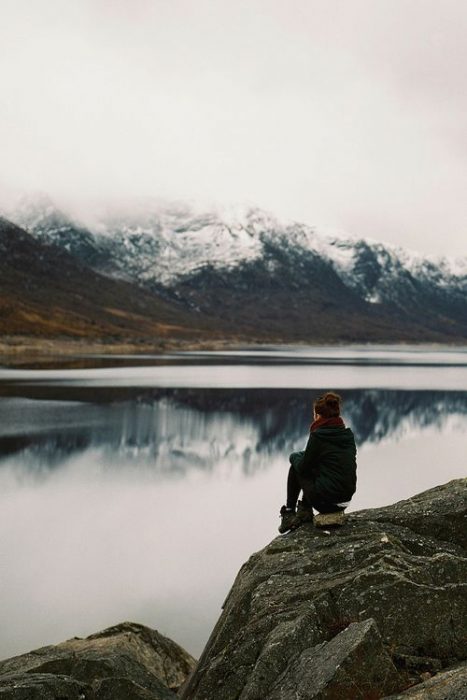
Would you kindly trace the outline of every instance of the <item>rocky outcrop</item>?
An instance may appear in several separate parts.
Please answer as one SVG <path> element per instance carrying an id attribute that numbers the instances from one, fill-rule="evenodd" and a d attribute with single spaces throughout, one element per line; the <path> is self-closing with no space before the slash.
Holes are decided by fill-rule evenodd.
<path id="1" fill-rule="evenodd" d="M 385 700 L 464 700 L 467 696 L 467 662 L 464 662 L 448 670 L 440 673 L 417 685 L 400 694 L 390 696 Z"/>
<path id="2" fill-rule="evenodd" d="M 350 515 L 344 527 L 331 531 L 319 531 L 310 524 L 279 538 L 250 558 L 239 573 L 197 668 L 181 692 L 183 700 L 312 700 L 375 700 L 382 697 L 456 699 L 465 696 L 467 645 L 467 556 L 466 547 L 467 479 L 453 481 L 386 508 L 363 511 Z M 464 682 L 464 695 L 458 690 Z"/>
<path id="3" fill-rule="evenodd" d="M 194 659 L 179 646 L 153 629 L 127 622 L 82 639 L 76 638 L 0 662 L 0 700 L 171 700 L 185 681 L 181 696 L 184 700 L 388 700 L 464 700 L 467 696 L 467 479 L 460 479 L 385 508 L 362 511 L 350 515 L 343 527 L 332 531 L 315 529 L 311 523 L 277 539 L 250 558 L 240 571 L 196 670 Z"/>
<path id="4" fill-rule="evenodd" d="M 196 664 L 194 659 L 177 644 L 150 628 L 133 623 L 125 622 L 83 639 L 75 638 L 54 646 L 47 646 L 23 655 L 0 662 L 0 699 L 5 700 L 53 700 L 57 698 L 71 700 L 168 700 L 176 698 L 176 692 Z"/>

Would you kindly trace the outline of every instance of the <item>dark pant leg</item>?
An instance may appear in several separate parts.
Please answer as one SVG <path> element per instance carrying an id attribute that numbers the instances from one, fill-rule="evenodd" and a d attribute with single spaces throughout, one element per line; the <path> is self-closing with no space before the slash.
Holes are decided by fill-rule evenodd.
<path id="1" fill-rule="evenodd" d="M 300 491 L 303 490 L 303 494 L 302 501 L 303 507 L 309 510 L 315 509 L 320 513 L 331 513 L 346 510 L 340 507 L 328 500 L 321 497 L 313 491 L 313 482 L 299 476 L 292 465 L 289 470 L 287 485 L 287 500 L 286 507 L 295 510 Z"/>
<path id="2" fill-rule="evenodd" d="M 331 513 L 346 510 L 343 508 L 338 506 L 328 499 L 324 498 L 318 494 L 316 492 L 313 487 L 313 482 L 307 480 L 299 477 L 300 484 L 303 491 L 303 506 L 310 511 L 313 508 L 320 513 Z"/>
<path id="3" fill-rule="evenodd" d="M 299 481 L 298 476 L 293 466 L 290 466 L 287 481 L 287 498 L 286 507 L 295 510 L 299 494 L 302 488 Z"/>
<path id="4" fill-rule="evenodd" d="M 313 485 L 311 481 L 298 475 L 294 468 L 291 465 L 289 472 L 287 484 L 287 508 L 291 508 L 295 509 L 300 491 L 303 490 L 302 505 L 306 510 L 312 510 L 313 500 L 314 502 Z"/>
<path id="5" fill-rule="evenodd" d="M 312 508 L 314 501 L 313 485 L 311 481 L 306 479 L 301 478 L 300 483 L 303 490 L 303 494 L 302 501 L 303 507 L 308 510 L 312 510 Z"/>

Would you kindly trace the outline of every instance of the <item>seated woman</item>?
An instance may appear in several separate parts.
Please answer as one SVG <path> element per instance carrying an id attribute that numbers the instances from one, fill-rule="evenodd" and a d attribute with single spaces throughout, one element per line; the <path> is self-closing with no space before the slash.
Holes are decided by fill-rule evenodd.
<path id="1" fill-rule="evenodd" d="M 291 465 L 289 471 L 287 485 L 287 503 L 280 509 L 281 521 L 279 532 L 283 533 L 296 528 L 304 522 L 313 521 L 313 507 L 320 513 L 343 511 L 348 504 L 356 489 L 356 449 L 354 435 L 350 428 L 346 428 L 340 414 L 341 397 L 333 392 L 328 392 L 314 400 L 314 420 L 310 428 L 310 434 L 305 451 L 292 453 L 289 458 Z M 300 491 L 303 491 L 303 497 L 296 512 L 297 503 Z"/>

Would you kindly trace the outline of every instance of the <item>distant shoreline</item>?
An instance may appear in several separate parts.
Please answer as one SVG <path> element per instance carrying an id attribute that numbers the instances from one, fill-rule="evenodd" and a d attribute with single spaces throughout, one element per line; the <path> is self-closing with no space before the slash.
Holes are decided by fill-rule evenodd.
<path id="1" fill-rule="evenodd" d="M 171 339 L 156 341 L 127 342 L 123 341 L 117 342 L 104 339 L 92 341 L 88 340 L 41 338 L 37 338 L 18 336 L 12 336 L 0 339 L 0 363 L 7 364 L 21 364 L 36 361 L 47 360 L 52 357 L 63 356 L 69 357 L 87 355 L 98 355 L 163 353 L 173 351 L 206 350 L 216 350 L 234 347 L 237 344 L 230 341 L 206 341 Z"/>
<path id="2" fill-rule="evenodd" d="M 7 366 L 46 362 L 58 357 L 70 358 L 77 356 L 162 354 L 169 352 L 210 351 L 219 351 L 260 348 L 269 348 L 281 346 L 330 347 L 392 347 L 396 348 L 417 347 L 435 350 L 450 348 L 467 348 L 466 343 L 456 342 L 444 343 L 422 342 L 418 343 L 398 341 L 391 342 L 336 342 L 320 339 L 313 343 L 301 340 L 237 338 L 211 339 L 207 340 L 167 338 L 153 341 L 143 340 L 134 342 L 122 340 L 118 342 L 108 339 L 95 340 L 66 338 L 38 338 L 23 336 L 4 336 L 0 341 L 0 363 Z"/>

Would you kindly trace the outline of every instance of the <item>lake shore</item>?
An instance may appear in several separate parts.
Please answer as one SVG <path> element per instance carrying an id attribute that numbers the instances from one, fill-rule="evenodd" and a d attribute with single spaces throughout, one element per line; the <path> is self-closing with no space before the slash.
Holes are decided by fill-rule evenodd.
<path id="1" fill-rule="evenodd" d="M 385 343 L 342 343 L 319 340 L 313 343 L 298 340 L 233 337 L 227 338 L 197 339 L 164 338 L 152 340 L 118 341 L 108 338 L 97 339 L 53 338 L 22 336 L 3 336 L 0 340 L 0 364 L 14 367 L 46 365 L 59 358 L 69 360 L 75 357 L 111 355 L 132 355 L 161 354 L 169 352 L 220 351 L 244 349 L 299 346 L 308 347 L 361 347 L 384 347 L 399 348 L 414 347 L 433 350 L 452 349 L 461 349 L 467 347 L 462 343 L 412 343 L 396 342 L 391 344 Z"/>
<path id="2" fill-rule="evenodd" d="M 108 339 L 97 340 L 93 341 L 67 338 L 63 339 L 47 338 L 38 338 L 19 336 L 9 336 L 0 339 L 0 363 L 6 366 L 18 366 L 47 363 L 53 358 L 70 358 L 78 356 L 122 355 L 157 354 L 171 351 L 222 350 L 231 349 L 240 345 L 240 340 L 223 339 L 213 340 L 189 340 L 172 338 L 156 341 L 118 342 Z"/>

